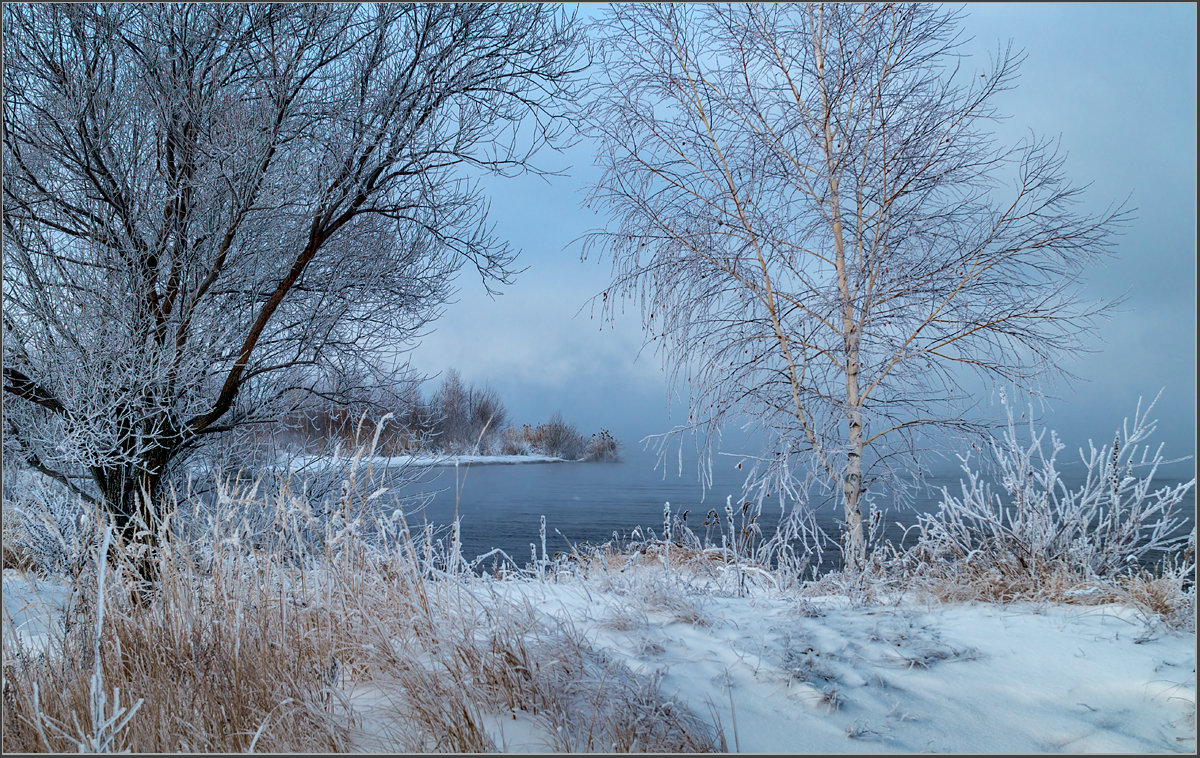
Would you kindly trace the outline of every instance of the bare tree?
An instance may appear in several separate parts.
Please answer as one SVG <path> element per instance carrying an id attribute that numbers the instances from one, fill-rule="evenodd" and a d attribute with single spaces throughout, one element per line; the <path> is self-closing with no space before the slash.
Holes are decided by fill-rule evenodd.
<path id="1" fill-rule="evenodd" d="M 441 382 L 428 402 L 436 420 L 432 440 L 434 447 L 444 452 L 461 453 L 474 453 L 489 451 L 491 440 L 505 424 L 506 411 L 497 393 L 490 387 L 479 387 L 465 384 L 458 369 L 450 368 L 446 372 Z"/>
<path id="2" fill-rule="evenodd" d="M 472 386 L 469 393 L 470 422 L 468 444 L 481 451 L 485 452 L 491 449 L 493 440 L 499 435 L 507 420 L 507 411 L 497 392 L 490 385 L 481 388 Z"/>
<path id="3" fill-rule="evenodd" d="M 436 416 L 434 443 L 438 449 L 451 453 L 455 448 L 467 435 L 470 417 L 468 390 L 462 380 L 461 375 L 456 369 L 450 368 L 446 373 L 431 400 Z"/>
<path id="4" fill-rule="evenodd" d="M 159 489 L 204 443 L 256 422 L 275 422 L 330 376 L 350 376 L 381 352 L 413 340 L 447 300 L 452 273 L 469 262 L 489 289 L 510 281 L 515 253 L 486 224 L 486 203 L 472 177 L 526 171 L 536 148 L 560 143 L 580 57 L 573 17 L 543 5 L 280 4 L 10 5 L 4 7 L 4 388 L 6 449 L 87 499 L 104 503 L 127 533 L 139 517 L 152 524 Z"/>
<path id="5" fill-rule="evenodd" d="M 596 74 L 586 120 L 603 172 L 590 200 L 609 214 L 608 227 L 586 236 L 584 251 L 612 255 L 615 280 L 601 298 L 610 314 L 619 298 L 638 298 L 650 342 L 690 390 L 690 418 L 673 432 L 697 432 L 709 455 L 725 423 L 744 420 L 764 435 L 766 449 L 747 481 L 747 489 L 801 498 L 800 473 L 824 482 L 844 506 L 843 551 L 849 566 L 860 564 L 866 553 L 861 505 L 874 484 L 917 471 L 922 436 L 967 427 L 963 379 L 971 373 L 1027 387 L 1076 349 L 1102 309 L 1080 300 L 1077 277 L 1107 247 L 1122 210 L 1087 216 L 1072 210 L 1080 192 L 1063 178 L 1063 160 L 1051 143 L 1034 138 L 1012 147 L 995 144 L 993 96 L 1013 86 L 1020 57 L 1003 48 L 986 71 L 961 70 L 957 11 L 929 4 L 616 5 L 596 27 Z"/>

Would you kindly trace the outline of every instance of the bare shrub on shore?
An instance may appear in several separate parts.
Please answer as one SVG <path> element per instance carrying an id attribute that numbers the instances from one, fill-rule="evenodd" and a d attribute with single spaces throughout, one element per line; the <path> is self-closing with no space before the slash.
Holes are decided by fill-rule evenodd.
<path id="1" fill-rule="evenodd" d="M 532 451 L 530 439 L 529 426 L 525 425 L 521 430 L 511 426 L 505 430 L 500 443 L 500 454 L 505 455 L 529 455 Z"/>
<path id="2" fill-rule="evenodd" d="M 1029 422 L 1027 439 L 1021 436 L 1011 408 L 1003 395 L 1009 421 L 1001 438 L 990 441 L 994 471 L 985 476 L 966 454 L 959 456 L 965 476 L 958 496 L 944 488 L 938 510 L 918 517 L 915 543 L 889 563 L 890 570 L 921 581 L 948 599 L 1010 600 L 1034 597 L 1069 602 L 1126 601 L 1168 618 L 1182 619 L 1194 605 L 1195 527 L 1188 531 L 1183 505 L 1196 480 L 1156 487 L 1155 476 L 1165 462 L 1162 446 L 1152 447 L 1148 441 L 1156 426 L 1149 416 L 1155 403 L 1138 407 L 1109 445 L 1079 450 L 1084 480 L 1076 489 L 1065 483 L 1058 455 L 1065 447 L 1054 432 L 1047 433 Z M 1158 563 L 1153 571 L 1145 568 L 1146 561 Z"/>
<path id="3" fill-rule="evenodd" d="M 574 425 L 566 422 L 560 412 L 554 412 L 548 422 L 537 427 L 534 431 L 534 440 L 533 445 L 535 449 L 541 449 L 545 454 L 569 460 L 577 460 L 584 455 L 586 444 L 586 440 Z"/>
<path id="4" fill-rule="evenodd" d="M 612 462 L 620 460 L 619 443 L 608 430 L 601 430 L 600 432 L 592 435 L 588 441 L 584 456 L 586 461 Z"/>

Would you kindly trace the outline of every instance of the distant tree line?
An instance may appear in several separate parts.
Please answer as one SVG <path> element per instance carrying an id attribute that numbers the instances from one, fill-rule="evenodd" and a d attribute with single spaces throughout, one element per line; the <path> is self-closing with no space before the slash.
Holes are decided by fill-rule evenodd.
<path id="1" fill-rule="evenodd" d="M 457 370 L 450 368 L 428 396 L 423 395 L 418 384 L 414 382 L 402 389 L 379 393 L 374 402 L 352 405 L 331 401 L 315 409 L 287 418 L 285 437 L 307 448 L 332 442 L 353 445 L 374 442 L 376 453 L 382 455 L 425 453 L 439 454 L 522 455 L 541 454 L 570 460 L 613 461 L 619 460 L 619 443 L 607 429 L 586 437 L 557 410 L 546 423 L 535 425 L 509 426 L 507 410 L 494 388 L 466 384 Z"/>

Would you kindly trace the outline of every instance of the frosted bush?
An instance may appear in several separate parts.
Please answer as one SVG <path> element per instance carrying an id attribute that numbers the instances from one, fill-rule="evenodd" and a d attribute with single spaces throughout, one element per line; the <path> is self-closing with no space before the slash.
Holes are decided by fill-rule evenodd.
<path id="1" fill-rule="evenodd" d="M 532 452 L 531 447 L 529 442 L 521 437 L 518 431 L 509 427 L 506 431 L 501 441 L 500 454 L 505 455 L 528 455 Z"/>
<path id="2" fill-rule="evenodd" d="M 533 446 L 536 450 L 539 446 L 544 454 L 570 460 L 579 460 L 585 452 L 587 442 L 574 425 L 569 423 L 564 420 L 561 413 L 555 412 L 547 423 L 539 426 L 535 431 L 535 442 Z"/>
<path id="3" fill-rule="evenodd" d="M 1148 418 L 1155 402 L 1143 409 L 1140 400 L 1135 414 L 1109 444 L 1098 448 L 1090 442 L 1080 455 L 1085 474 L 1083 483 L 1072 490 L 1063 479 L 1058 457 L 1065 446 L 1053 431 L 1038 430 L 1031 419 L 1027 438 L 1020 434 L 1007 399 L 1001 395 L 1008 419 L 1004 436 L 989 443 L 994 463 L 994 485 L 973 466 L 969 454 L 959 456 L 966 478 L 957 497 L 944 487 L 938 511 L 918 517 L 918 540 L 907 556 L 919 562 L 959 561 L 1036 578 L 1061 568 L 1092 578 L 1126 574 L 1155 559 L 1176 567 L 1181 560 L 1194 566 L 1194 556 L 1187 555 L 1187 544 L 1194 544 L 1194 525 L 1189 536 L 1183 505 L 1196 480 L 1155 487 L 1154 478 L 1164 461 L 1161 444 L 1152 448 L 1148 442 L 1156 423 Z"/>
<path id="4" fill-rule="evenodd" d="M 612 462 L 620 459 L 618 442 L 607 429 L 592 435 L 587 444 L 584 454 L 584 460 L 596 462 Z"/>
<path id="5" fill-rule="evenodd" d="M 89 546 L 94 540 L 94 530 L 86 528 L 86 520 L 93 509 L 63 487 L 39 474 L 31 472 L 6 472 L 4 527 L 5 555 L 19 556 L 31 567 L 48 574 L 69 574 L 79 568 L 86 559 Z"/>

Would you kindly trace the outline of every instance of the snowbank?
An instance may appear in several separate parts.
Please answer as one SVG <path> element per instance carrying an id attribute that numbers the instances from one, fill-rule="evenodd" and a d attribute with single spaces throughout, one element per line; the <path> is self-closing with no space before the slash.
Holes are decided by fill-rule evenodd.
<path id="1" fill-rule="evenodd" d="M 8 651 L 12 643 L 19 642 L 23 648 L 35 651 L 44 650 L 50 643 L 51 635 L 61 631 L 60 619 L 63 611 L 67 606 L 71 596 L 71 587 L 61 580 L 53 579 L 42 580 L 30 573 L 9 569 L 3 569 L 3 636 L 4 650 Z"/>
<path id="2" fill-rule="evenodd" d="M 512 464 L 551 463 L 570 462 L 565 459 L 551 456 L 529 454 L 531 455 L 453 455 L 441 456 L 419 455 L 381 456 L 360 458 L 358 462 L 360 466 L 370 465 L 376 467 L 399 468 L 407 466 L 425 467 L 438 466 Z M 336 459 L 327 457 L 307 455 L 298 455 L 290 460 L 291 470 L 295 471 L 331 467 L 343 467 L 349 464 L 352 459 L 344 458 Z"/>
<path id="3" fill-rule="evenodd" d="M 620 658 L 637 673 L 661 675 L 662 688 L 699 714 L 715 713 L 731 751 L 758 753 L 950 752 L 959 753 L 1195 752 L 1195 635 L 1165 632 L 1123 607 L 900 603 L 853 608 L 841 598 L 730 597 L 673 594 L 669 587 L 648 595 L 569 584 L 513 583 L 508 591 L 549 618 L 568 619 L 591 643 Z"/>
<path id="4" fill-rule="evenodd" d="M 1172 631 L 1126 607 L 1017 604 L 948 604 L 907 600 L 857 606 L 840 597 L 807 597 L 762 586 L 743 593 L 701 589 L 656 566 L 641 565 L 586 578 L 575 576 L 558 580 L 466 578 L 464 586 L 476 600 L 522 611 L 529 620 L 575 631 L 587 645 L 619 661 L 639 676 L 660 677 L 662 694 L 722 729 L 729 751 L 756 753 L 879 753 L 1195 752 L 1196 653 L 1194 632 Z M 28 647 L 43 646 L 53 613 L 68 599 L 65 585 L 4 571 L 4 635 L 19 635 Z M 533 713 L 485 713 L 485 727 L 498 749 L 508 752 L 541 751 L 552 745 L 551 726 Z M 355 707 L 392 702 L 385 684 L 363 680 L 342 683 Z M 387 729 L 363 708 L 358 750 L 388 752 Z"/>

